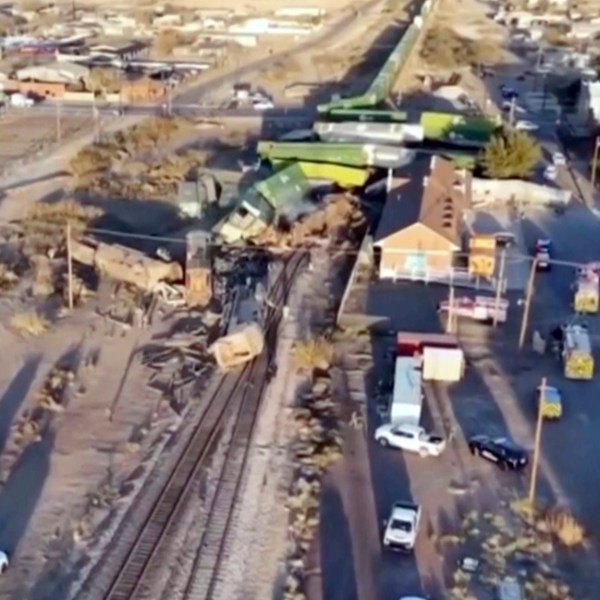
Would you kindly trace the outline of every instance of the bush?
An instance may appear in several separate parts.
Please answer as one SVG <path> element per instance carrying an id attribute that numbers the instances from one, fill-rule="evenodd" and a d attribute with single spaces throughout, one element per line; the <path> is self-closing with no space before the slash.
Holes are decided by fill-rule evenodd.
<path id="1" fill-rule="evenodd" d="M 15 313 L 10 320 L 10 327 L 16 332 L 24 336 L 28 336 L 30 337 L 37 336 L 47 331 L 49 324 L 45 317 L 34 311 L 23 311 L 25 312 Z"/>
<path id="2" fill-rule="evenodd" d="M 545 517 L 545 523 L 549 531 L 553 534 L 566 546 L 571 547 L 576 546 L 582 543 L 584 539 L 584 532 L 583 528 L 569 511 L 565 509 L 557 508 L 548 512 Z"/>
<path id="3" fill-rule="evenodd" d="M 499 179 L 520 178 L 525 178 L 529 176 L 541 158 L 542 154 L 539 144 L 530 136 L 524 132 L 518 131 L 502 131 L 492 137 L 484 149 L 480 161 L 486 176 Z"/>
<path id="4" fill-rule="evenodd" d="M 333 346 L 331 342 L 323 337 L 318 337 L 309 340 L 305 340 L 298 343 L 295 348 L 294 357 L 296 365 L 299 369 L 309 371 L 314 371 L 315 369 L 324 370 L 328 369 L 331 365 L 333 360 Z"/>
<path id="5" fill-rule="evenodd" d="M 437 26 L 429 29 L 421 46 L 420 57 L 432 66 L 449 69 L 483 63 L 492 62 L 496 59 L 497 50 L 491 43 L 462 37 L 450 28 Z"/>

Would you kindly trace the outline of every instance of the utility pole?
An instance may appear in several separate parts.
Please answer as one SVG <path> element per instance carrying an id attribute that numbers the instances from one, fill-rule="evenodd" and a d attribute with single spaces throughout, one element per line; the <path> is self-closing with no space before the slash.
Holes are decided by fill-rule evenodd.
<path id="1" fill-rule="evenodd" d="M 170 118 L 172 115 L 172 86 L 170 81 L 167 86 L 167 114 Z"/>
<path id="2" fill-rule="evenodd" d="M 539 459 L 541 440 L 543 421 L 543 402 L 545 397 L 546 381 L 545 376 L 541 381 L 538 400 L 538 411 L 536 427 L 533 457 L 529 491 L 529 504 L 533 507 L 535 499 L 537 480 L 537 475 L 539 463 Z"/>
<path id="3" fill-rule="evenodd" d="M 72 260 L 71 235 L 71 222 L 67 221 L 66 231 L 66 235 L 68 271 L 67 275 L 68 277 L 68 304 L 69 310 L 73 310 L 73 283 Z"/>
<path id="4" fill-rule="evenodd" d="M 528 324 L 531 302 L 534 289 L 535 277 L 538 263 L 538 259 L 536 256 L 532 262 L 526 294 L 525 305 L 522 318 L 519 340 L 519 349 L 522 349 L 525 339 Z"/>
<path id="5" fill-rule="evenodd" d="M 493 326 L 496 327 L 498 322 L 498 317 L 501 297 L 504 285 L 505 272 L 506 258 L 506 247 L 502 247 L 500 262 L 499 274 L 496 285 L 496 289 L 495 306 L 493 320 Z"/>
<path id="6" fill-rule="evenodd" d="M 454 315 L 455 295 L 455 291 L 454 287 L 453 280 L 451 280 L 450 285 L 449 296 L 449 300 L 448 317 L 446 327 L 446 333 L 449 334 L 453 332 L 454 326 L 453 328 Z"/>
<path id="7" fill-rule="evenodd" d="M 516 96 L 513 95 L 511 99 L 509 113 L 509 125 L 511 128 L 514 127 L 515 120 L 516 104 Z"/>
<path id="8" fill-rule="evenodd" d="M 57 101 L 56 106 L 56 137 L 57 143 L 60 143 L 62 139 L 62 135 L 61 108 L 61 103 Z"/>
<path id="9" fill-rule="evenodd" d="M 595 143 L 592 164 L 591 181 L 592 189 L 595 191 L 596 182 L 597 176 L 599 152 L 600 148 L 600 136 L 596 136 Z"/>

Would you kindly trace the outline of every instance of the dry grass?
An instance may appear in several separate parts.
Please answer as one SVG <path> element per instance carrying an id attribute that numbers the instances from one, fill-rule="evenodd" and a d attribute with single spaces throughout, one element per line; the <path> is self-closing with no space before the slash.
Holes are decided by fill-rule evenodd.
<path id="1" fill-rule="evenodd" d="M 549 531 L 559 539 L 564 546 L 573 547 L 582 544 L 584 540 L 584 529 L 577 521 L 573 515 L 566 509 L 557 508 L 550 511 L 544 516 L 544 521 Z"/>
<path id="2" fill-rule="evenodd" d="M 323 337 L 317 337 L 312 339 L 301 341 L 297 343 L 294 351 L 294 359 L 297 367 L 302 370 L 307 371 L 314 371 L 315 369 L 326 370 L 330 367 L 333 361 L 334 351 L 333 344 L 327 339 Z"/>
<path id="3" fill-rule="evenodd" d="M 452 28 L 440 26 L 433 26 L 427 33 L 422 43 L 419 56 L 431 66 L 446 69 L 468 66 L 477 63 L 495 62 L 498 56 L 498 48 L 490 42 L 466 38 L 458 34 Z"/>
<path id="4" fill-rule="evenodd" d="M 71 232 L 73 237 L 80 235 L 90 224 L 103 215 L 103 211 L 97 207 L 84 206 L 77 202 L 69 200 L 53 203 L 36 203 L 28 212 L 23 222 L 24 229 L 26 236 L 26 244 L 28 252 L 33 255 L 41 253 L 48 254 L 53 254 L 64 251 L 66 243 L 66 232 L 67 222 L 71 227 Z"/>
<path id="5" fill-rule="evenodd" d="M 34 311 L 22 311 L 14 314 L 10 320 L 10 327 L 19 334 L 25 337 L 34 337 L 40 335 L 48 330 L 50 324 L 45 317 Z"/>

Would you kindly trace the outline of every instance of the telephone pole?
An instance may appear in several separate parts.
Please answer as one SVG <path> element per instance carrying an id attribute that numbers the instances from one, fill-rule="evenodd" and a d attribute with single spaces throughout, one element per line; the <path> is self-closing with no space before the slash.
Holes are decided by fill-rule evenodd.
<path id="1" fill-rule="evenodd" d="M 449 298 L 448 317 L 446 325 L 446 333 L 449 334 L 453 332 L 454 328 L 454 324 L 455 298 L 455 291 L 453 279 L 453 274 L 452 274 L 450 282 Z"/>
<path id="2" fill-rule="evenodd" d="M 532 262 L 526 294 L 525 303 L 522 319 L 519 340 L 519 349 L 522 349 L 525 339 L 528 324 L 531 302 L 534 289 L 535 277 L 538 263 L 538 259 L 536 256 Z"/>
<path id="3" fill-rule="evenodd" d="M 506 247 L 502 247 L 500 262 L 499 274 L 496 285 L 496 292 L 494 313 L 493 320 L 493 326 L 496 327 L 498 322 L 498 317 L 501 297 L 504 285 L 505 272 L 506 258 Z"/>
<path id="4" fill-rule="evenodd" d="M 516 102 L 516 96 L 513 95 L 511 99 L 509 113 L 509 125 L 511 128 L 514 127 L 515 122 Z"/>
<path id="5" fill-rule="evenodd" d="M 528 499 L 531 506 L 533 506 L 535 499 L 537 480 L 537 475 L 539 463 L 539 459 L 541 440 L 543 421 L 543 404 L 545 396 L 546 382 L 545 376 L 541 381 L 538 400 L 538 410 L 535 437 L 533 457 Z"/>
<path id="6" fill-rule="evenodd" d="M 600 148 L 600 136 L 595 138 L 595 143 L 592 164 L 591 181 L 592 189 L 595 191 L 596 182 L 597 176 L 599 152 Z"/>
<path id="7" fill-rule="evenodd" d="M 67 259 L 68 277 L 68 304 L 69 310 L 72 310 L 74 305 L 73 296 L 73 282 L 72 259 L 71 236 L 71 222 L 67 220 L 66 231 Z"/>
<path id="8" fill-rule="evenodd" d="M 56 106 L 56 139 L 57 143 L 60 143 L 62 139 L 62 126 L 61 103 L 57 101 Z"/>

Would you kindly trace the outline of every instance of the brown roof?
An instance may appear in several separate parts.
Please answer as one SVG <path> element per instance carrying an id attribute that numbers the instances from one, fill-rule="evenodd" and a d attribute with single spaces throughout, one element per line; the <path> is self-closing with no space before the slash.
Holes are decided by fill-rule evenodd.
<path id="1" fill-rule="evenodd" d="M 470 206 L 471 190 L 471 173 L 464 171 L 458 171 L 452 162 L 439 156 L 434 156 L 430 159 L 418 159 L 405 168 L 402 179 L 396 178 L 387 199 L 375 240 L 379 241 L 412 225 L 419 222 L 457 246 L 461 246 L 461 235 L 463 220 L 463 210 Z"/>

